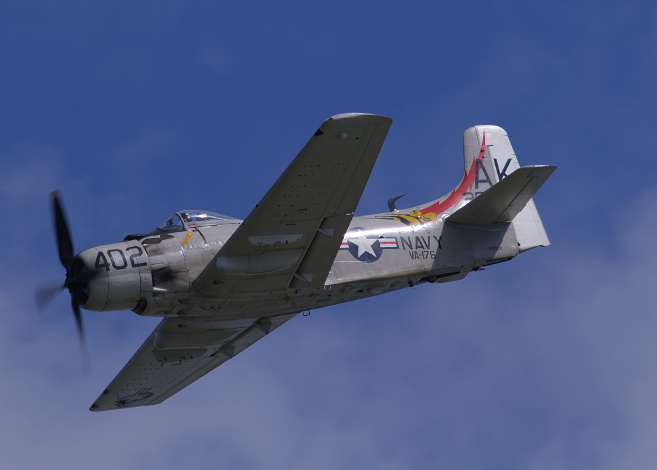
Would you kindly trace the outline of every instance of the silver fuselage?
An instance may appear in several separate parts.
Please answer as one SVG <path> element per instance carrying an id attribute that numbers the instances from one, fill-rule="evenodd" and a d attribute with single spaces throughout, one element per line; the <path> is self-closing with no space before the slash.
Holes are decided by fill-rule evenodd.
<path id="1" fill-rule="evenodd" d="M 241 223 L 236 219 L 228 219 L 217 225 L 193 228 L 167 234 L 152 235 L 136 240 L 100 246 L 83 251 L 78 256 L 88 267 L 97 270 L 89 285 L 88 300 L 81 305 L 88 310 L 102 311 L 130 309 L 142 315 L 155 316 L 211 316 L 223 319 L 238 318 L 257 318 L 299 312 L 372 296 L 427 282 L 447 282 L 464 278 L 468 273 L 483 266 L 508 260 L 520 253 L 512 222 L 488 230 L 456 226 L 442 221 L 447 214 L 432 220 L 421 221 L 399 216 L 393 213 L 354 217 L 323 286 L 269 290 L 258 289 L 239 291 L 227 286 L 225 291 L 215 289 L 212 296 L 198 291 L 193 283 Z M 261 274 L 263 286 L 267 284 L 267 272 Z"/>

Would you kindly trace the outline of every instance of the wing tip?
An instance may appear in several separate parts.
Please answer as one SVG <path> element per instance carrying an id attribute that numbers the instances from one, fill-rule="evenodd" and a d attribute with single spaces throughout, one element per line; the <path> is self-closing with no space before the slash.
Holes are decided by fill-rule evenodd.
<path id="1" fill-rule="evenodd" d="M 388 121 L 392 122 L 392 119 L 386 116 L 376 114 L 364 113 L 341 113 L 329 117 L 326 121 L 350 120 L 363 119 L 372 119 Z"/>

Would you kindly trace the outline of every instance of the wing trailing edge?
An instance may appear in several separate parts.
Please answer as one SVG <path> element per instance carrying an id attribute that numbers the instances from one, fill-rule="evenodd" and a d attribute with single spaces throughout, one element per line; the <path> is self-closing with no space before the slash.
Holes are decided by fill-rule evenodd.
<path id="1" fill-rule="evenodd" d="M 556 170 L 556 166 L 525 166 L 518 169 L 491 187 L 446 218 L 446 222 L 458 225 L 473 226 L 486 226 L 498 223 L 511 222 L 525 207 L 534 195 L 551 175 Z"/>

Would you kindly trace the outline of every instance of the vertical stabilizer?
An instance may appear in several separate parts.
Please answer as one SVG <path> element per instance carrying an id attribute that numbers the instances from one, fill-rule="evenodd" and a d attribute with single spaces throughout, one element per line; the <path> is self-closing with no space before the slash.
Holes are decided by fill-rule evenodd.
<path id="1" fill-rule="evenodd" d="M 518 160 L 505 130 L 497 126 L 481 125 L 468 128 L 463 135 L 463 143 L 464 173 L 461 182 L 451 193 L 429 203 L 410 209 L 410 215 L 425 220 L 436 220 L 439 215 L 445 213 L 450 214 L 457 211 L 520 168 Z M 539 246 L 549 246 L 549 241 L 532 198 L 513 219 L 513 225 L 521 252 Z"/>
<path id="2" fill-rule="evenodd" d="M 433 213 L 438 214 L 455 211 L 505 177 L 518 168 L 519 164 L 509 141 L 506 131 L 500 127 L 489 125 L 470 127 L 463 133 L 463 146 L 464 172 L 462 180 L 452 192 L 438 199 L 412 209 L 424 214 Z"/>
<path id="3" fill-rule="evenodd" d="M 480 150 L 481 146 L 485 146 L 485 154 L 481 161 L 476 163 L 474 185 L 472 192 L 475 197 L 519 168 L 519 164 L 507 134 L 505 130 L 499 127 L 490 125 L 472 127 L 466 130 L 463 136 L 464 160 L 465 166 L 471 166 L 473 157 Z"/>

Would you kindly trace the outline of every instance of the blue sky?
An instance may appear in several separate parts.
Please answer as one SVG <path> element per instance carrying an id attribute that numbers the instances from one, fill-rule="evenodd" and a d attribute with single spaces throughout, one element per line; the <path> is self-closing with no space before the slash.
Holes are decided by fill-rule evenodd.
<path id="1" fill-rule="evenodd" d="M 652 235 L 657 227 L 657 165 L 652 158 L 657 72 L 657 7 L 649 1 L 605 2 L 349 2 L 328 2 L 8 2 L 0 13 L 0 215 L 3 220 L 0 285 L 3 327 L 0 331 L 3 383 L 0 389 L 0 454 L 6 468 L 314 468 L 585 469 L 652 468 L 656 460 L 657 328 L 652 283 L 657 256 Z M 463 171 L 461 132 L 474 124 L 496 124 L 507 129 L 521 164 L 556 164 L 559 169 L 534 199 L 553 244 L 455 283 L 414 289 L 318 311 L 297 319 L 160 406 L 114 413 L 91 413 L 86 410 L 157 323 L 128 312 L 84 314 L 92 371 L 83 373 L 68 297 L 62 294 L 39 316 L 33 311 L 33 288 L 64 277 L 56 255 L 48 197 L 53 188 L 62 190 L 76 249 L 117 241 L 129 234 L 154 228 L 177 209 L 200 208 L 244 218 L 324 119 L 341 112 L 381 113 L 395 120 L 357 211 L 361 214 L 385 211 L 388 197 L 407 192 L 400 205 L 409 206 L 437 198 L 454 188 Z"/>

